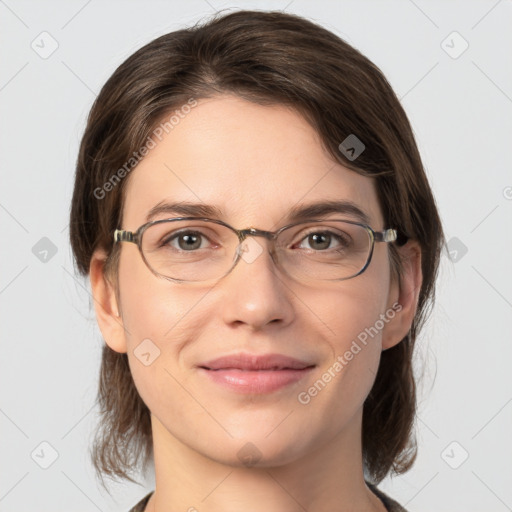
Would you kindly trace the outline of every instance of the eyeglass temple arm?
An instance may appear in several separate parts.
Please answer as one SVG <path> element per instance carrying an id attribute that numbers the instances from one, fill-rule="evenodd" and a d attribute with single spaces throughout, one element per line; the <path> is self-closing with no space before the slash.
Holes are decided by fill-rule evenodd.
<path id="1" fill-rule="evenodd" d="M 136 238 L 135 233 L 129 231 L 116 229 L 114 233 L 114 241 L 117 242 L 124 242 L 122 241 L 132 242 L 136 243 Z"/>
<path id="2" fill-rule="evenodd" d="M 394 242 L 397 238 L 397 231 L 394 229 L 387 229 L 383 231 L 378 231 L 374 232 L 374 235 L 375 241 L 380 242 Z"/>
<path id="3" fill-rule="evenodd" d="M 399 245 L 404 245 L 408 240 L 410 238 L 395 229 L 387 229 L 387 230 L 376 232 L 374 232 L 375 241 L 380 242 L 395 242 Z"/>

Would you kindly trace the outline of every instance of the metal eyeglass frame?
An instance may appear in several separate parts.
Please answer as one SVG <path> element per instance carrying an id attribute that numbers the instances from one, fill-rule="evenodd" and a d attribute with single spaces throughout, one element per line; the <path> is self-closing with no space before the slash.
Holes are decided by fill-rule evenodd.
<path id="1" fill-rule="evenodd" d="M 146 259 L 141 245 L 143 233 L 151 226 L 157 224 L 175 221 L 191 220 L 209 222 L 215 223 L 226 227 L 232 231 L 238 236 L 239 244 L 236 250 L 236 258 L 230 269 L 223 275 L 218 278 L 218 280 L 229 274 L 235 267 L 241 258 L 242 252 L 240 249 L 242 242 L 249 236 L 261 236 L 273 242 L 275 241 L 280 233 L 286 229 L 302 224 L 331 221 L 333 220 L 340 221 L 365 228 L 369 235 L 371 241 L 371 245 L 366 263 L 360 271 L 350 277 L 335 279 L 332 281 L 339 281 L 351 279 L 363 273 L 368 267 L 371 261 L 374 249 L 375 242 L 381 242 L 386 243 L 397 242 L 397 244 L 402 245 L 408 240 L 407 236 L 399 234 L 396 229 L 388 229 L 381 231 L 376 231 L 366 224 L 342 219 L 316 219 L 308 221 L 300 221 L 286 225 L 274 232 L 270 231 L 260 230 L 252 227 L 239 230 L 220 220 L 215 219 L 192 217 L 178 217 L 151 221 L 142 225 L 135 232 L 119 229 L 114 230 L 114 242 L 130 242 L 137 245 L 142 258 L 148 268 L 155 275 L 176 282 L 195 282 L 170 277 L 156 272 L 150 265 Z M 273 256 L 274 246 L 270 252 L 273 262 L 276 263 Z"/>

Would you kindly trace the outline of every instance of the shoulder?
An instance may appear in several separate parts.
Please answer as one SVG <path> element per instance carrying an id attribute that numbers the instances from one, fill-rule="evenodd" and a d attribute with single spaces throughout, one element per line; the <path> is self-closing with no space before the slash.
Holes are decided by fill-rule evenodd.
<path id="1" fill-rule="evenodd" d="M 129 512 L 144 512 L 144 510 L 150 498 L 154 491 L 153 491 L 148 494 L 132 508 L 131 508 Z"/>
<path id="2" fill-rule="evenodd" d="M 407 510 L 398 503 L 383 492 L 374 485 L 368 482 L 366 483 L 373 493 L 377 495 L 381 500 L 388 511 L 389 512 L 407 512 Z"/>

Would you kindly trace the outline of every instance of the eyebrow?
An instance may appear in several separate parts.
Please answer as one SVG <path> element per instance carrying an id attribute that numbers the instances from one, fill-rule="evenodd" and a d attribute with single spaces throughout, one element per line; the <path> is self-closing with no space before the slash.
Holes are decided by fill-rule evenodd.
<path id="1" fill-rule="evenodd" d="M 338 213 L 354 217 L 365 224 L 370 224 L 370 219 L 369 215 L 353 202 L 344 200 L 326 200 L 305 204 L 299 204 L 290 209 L 286 217 L 286 223 L 303 221 L 334 213 Z M 226 216 L 221 209 L 216 206 L 203 203 L 184 202 L 168 202 L 164 200 L 159 203 L 149 210 L 147 217 L 146 222 L 150 222 L 157 216 L 161 214 L 177 214 L 182 216 L 199 217 L 204 217 L 216 219 L 221 219 Z"/>

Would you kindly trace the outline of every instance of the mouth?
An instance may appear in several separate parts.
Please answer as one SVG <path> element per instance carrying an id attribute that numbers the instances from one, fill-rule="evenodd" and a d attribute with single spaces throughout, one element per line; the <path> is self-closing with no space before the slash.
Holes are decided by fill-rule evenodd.
<path id="1" fill-rule="evenodd" d="M 255 355 L 240 353 L 209 361 L 198 365 L 199 370 L 215 383 L 239 393 L 246 393 L 259 394 L 272 392 L 294 383 L 305 377 L 316 365 L 312 363 L 279 354 Z"/>
<path id="2" fill-rule="evenodd" d="M 199 367 L 212 371 L 233 369 L 245 371 L 261 371 L 265 370 L 270 371 L 282 370 L 286 369 L 293 370 L 301 370 L 314 365 L 311 363 L 287 356 L 279 354 L 273 354 L 255 355 L 244 353 L 238 353 L 231 355 L 225 356 L 200 364 Z"/>

